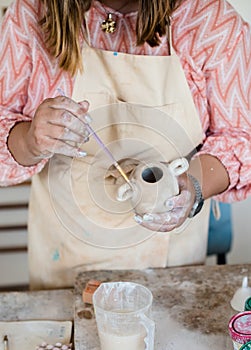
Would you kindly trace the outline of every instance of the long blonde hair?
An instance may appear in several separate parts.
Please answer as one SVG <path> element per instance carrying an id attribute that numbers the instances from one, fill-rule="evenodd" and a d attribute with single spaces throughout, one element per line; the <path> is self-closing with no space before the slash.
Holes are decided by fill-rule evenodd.
<path id="1" fill-rule="evenodd" d="M 85 12 L 89 10 L 91 6 L 92 0 L 42 0 L 44 8 L 44 13 L 43 18 L 39 21 L 45 36 L 46 45 L 52 56 L 58 58 L 59 67 L 70 72 L 73 76 L 78 69 L 82 70 L 81 47 L 81 41 L 85 39 L 86 31 L 84 17 Z M 160 41 L 159 37 L 166 34 L 166 28 L 170 17 L 181 1 L 182 0 L 139 0 L 138 7 L 138 13 L 136 29 L 137 45 L 143 44 L 146 42 L 153 47 L 159 45 Z"/>

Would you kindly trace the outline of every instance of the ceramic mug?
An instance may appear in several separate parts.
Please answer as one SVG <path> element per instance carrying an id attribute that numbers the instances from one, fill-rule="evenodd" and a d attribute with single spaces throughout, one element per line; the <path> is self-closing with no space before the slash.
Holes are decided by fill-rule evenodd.
<path id="1" fill-rule="evenodd" d="M 178 194 L 179 192 L 179 187 L 177 177 L 188 170 L 189 164 L 186 158 L 178 158 L 169 163 L 155 162 L 157 163 L 152 162 L 148 164 L 140 164 L 136 166 L 130 177 L 132 187 L 127 183 L 123 185 L 118 189 L 117 196 L 117 200 L 122 201 L 130 200 L 134 209 L 137 214 L 166 212 L 168 209 L 168 199 Z"/>

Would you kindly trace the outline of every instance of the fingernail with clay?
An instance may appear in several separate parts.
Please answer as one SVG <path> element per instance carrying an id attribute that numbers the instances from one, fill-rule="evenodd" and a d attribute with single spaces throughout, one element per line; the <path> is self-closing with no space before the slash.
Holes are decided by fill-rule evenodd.
<path id="1" fill-rule="evenodd" d="M 90 134 L 90 133 L 89 129 L 88 131 L 86 127 L 83 131 L 83 134 L 84 138 L 88 138 Z"/>
<path id="2" fill-rule="evenodd" d="M 82 150 L 78 150 L 77 152 L 77 156 L 80 157 L 84 157 L 88 154 L 86 152 Z"/>
<path id="3" fill-rule="evenodd" d="M 168 200 L 170 199 L 166 200 L 164 204 L 167 210 L 168 211 L 173 209 L 174 205 L 173 200 Z"/>
<path id="4" fill-rule="evenodd" d="M 92 121 L 92 119 L 90 115 L 86 114 L 84 118 L 86 119 L 84 120 L 88 123 L 91 123 Z"/>
<path id="5" fill-rule="evenodd" d="M 142 216 L 136 215 L 135 214 L 134 219 L 138 224 L 141 224 L 143 221 L 141 217 Z"/>
<path id="6" fill-rule="evenodd" d="M 143 221 L 150 222 L 152 222 L 154 220 L 152 215 L 150 214 L 145 214 L 143 217 Z"/>
<path id="7" fill-rule="evenodd" d="M 165 218 L 165 222 L 169 222 L 171 219 L 171 215 L 170 215 L 167 213 L 166 212 Z"/>

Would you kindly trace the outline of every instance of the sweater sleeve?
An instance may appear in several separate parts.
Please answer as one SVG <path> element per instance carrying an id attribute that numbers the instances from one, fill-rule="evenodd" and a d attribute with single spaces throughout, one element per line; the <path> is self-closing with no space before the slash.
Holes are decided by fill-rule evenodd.
<path id="1" fill-rule="evenodd" d="M 189 84 L 200 116 L 205 136 L 199 154 L 209 154 L 218 158 L 226 168 L 230 181 L 228 189 L 216 198 L 222 201 L 231 202 L 244 199 L 251 194 L 251 71 L 251 34 L 250 27 L 226 0 L 209 0 L 205 2 L 201 0 L 195 0 L 189 2 L 185 2 L 179 13 L 179 23 L 175 32 L 175 38 L 177 38 L 177 47 L 184 62 L 184 66 Z"/>
<path id="2" fill-rule="evenodd" d="M 21 165 L 15 161 L 7 147 L 8 136 L 11 129 L 15 124 L 21 121 L 31 121 L 32 115 L 25 115 L 24 111 L 27 99 L 29 81 L 32 68 L 31 51 L 28 41 L 30 36 L 26 34 L 29 29 L 29 19 L 26 23 L 24 19 L 27 15 L 24 10 L 20 1 L 18 0 L 9 7 L 2 22 L 0 30 L 0 124 L 0 186 L 7 186 L 22 182 L 26 180 L 39 171 L 44 167 L 46 160 L 41 161 L 37 165 L 28 167 Z"/>
<path id="3" fill-rule="evenodd" d="M 217 197 L 218 200 L 230 202 L 244 199 L 251 194 L 251 87 L 251 40 L 250 27 L 237 14 L 232 13 L 232 20 L 226 21 L 226 16 L 217 18 L 217 25 L 222 27 L 222 34 L 220 38 L 215 38 L 215 44 L 214 53 L 205 65 L 204 70 L 207 88 L 208 107 L 210 118 L 209 127 L 206 133 L 207 136 L 200 153 L 208 153 L 218 158 L 228 171 L 230 182 L 229 188 L 223 193 Z M 231 8 L 226 7 L 229 12 Z"/>

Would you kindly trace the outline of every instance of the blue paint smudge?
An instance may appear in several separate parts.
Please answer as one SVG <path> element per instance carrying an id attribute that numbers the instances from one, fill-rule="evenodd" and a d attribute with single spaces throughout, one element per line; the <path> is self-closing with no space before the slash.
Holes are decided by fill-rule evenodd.
<path id="1" fill-rule="evenodd" d="M 59 261 L 60 259 L 60 255 L 58 249 L 56 249 L 53 254 L 52 259 L 54 261 Z"/>

